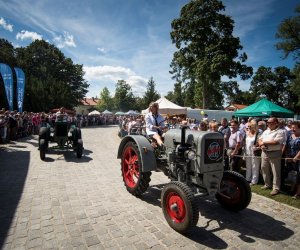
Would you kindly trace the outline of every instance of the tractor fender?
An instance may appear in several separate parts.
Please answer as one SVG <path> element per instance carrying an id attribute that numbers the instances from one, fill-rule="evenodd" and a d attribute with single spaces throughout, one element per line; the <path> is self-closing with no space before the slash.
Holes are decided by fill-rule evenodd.
<path id="1" fill-rule="evenodd" d="M 119 159 L 122 157 L 122 153 L 125 146 L 127 142 L 131 141 L 135 142 L 137 146 L 140 153 L 141 160 L 142 172 L 146 172 L 153 171 L 157 170 L 157 166 L 156 159 L 153 148 L 149 142 L 144 136 L 138 135 L 128 135 L 123 138 L 119 146 L 117 157 Z"/>

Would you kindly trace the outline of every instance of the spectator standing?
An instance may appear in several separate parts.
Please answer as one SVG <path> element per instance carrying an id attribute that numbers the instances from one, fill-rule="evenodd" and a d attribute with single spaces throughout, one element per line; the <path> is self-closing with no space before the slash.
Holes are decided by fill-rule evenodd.
<path id="1" fill-rule="evenodd" d="M 242 143 L 243 139 L 238 127 L 238 123 L 236 120 L 232 120 L 230 124 L 231 124 L 231 133 L 229 139 L 229 149 L 227 150 L 227 154 L 229 158 L 230 169 L 233 171 L 238 172 L 240 171 L 240 162 L 241 158 L 239 156 L 241 155 L 242 151 Z"/>
<path id="2" fill-rule="evenodd" d="M 224 137 L 225 144 L 224 151 L 224 169 L 227 170 L 229 169 L 229 160 L 228 156 L 227 151 L 229 148 L 229 139 L 231 132 L 230 128 L 229 128 L 227 119 L 226 118 L 222 118 L 221 121 L 221 126 L 220 126 L 218 131 L 222 133 Z"/>
<path id="3" fill-rule="evenodd" d="M 281 164 L 282 148 L 284 140 L 284 131 L 278 128 L 278 119 L 273 117 L 269 118 L 267 123 L 268 129 L 263 132 L 259 139 L 259 145 L 262 150 L 262 159 L 261 163 L 262 173 L 265 185 L 261 189 L 273 189 L 270 194 L 272 195 L 276 195 L 280 192 L 281 180 Z M 273 186 L 271 183 L 271 172 L 273 176 Z"/>
<path id="4" fill-rule="evenodd" d="M 265 121 L 258 121 L 258 129 L 260 133 L 263 133 L 266 129 L 267 126 Z"/>
<path id="5" fill-rule="evenodd" d="M 254 185 L 258 183 L 259 176 L 260 158 L 255 155 L 255 152 L 258 152 L 259 146 L 257 150 L 258 143 L 258 139 L 260 135 L 257 124 L 256 122 L 252 120 L 249 124 L 248 129 L 246 133 L 245 146 L 245 152 L 246 172 L 246 180 L 251 184 L 249 185 Z"/>
<path id="6" fill-rule="evenodd" d="M 300 122 L 292 122 L 291 125 L 291 132 L 288 137 L 287 139 L 286 148 L 286 154 L 287 158 L 293 158 L 293 160 L 287 160 L 287 166 L 290 171 L 296 171 L 297 173 L 295 187 L 293 188 L 296 193 L 294 196 L 295 199 L 300 199 Z"/>

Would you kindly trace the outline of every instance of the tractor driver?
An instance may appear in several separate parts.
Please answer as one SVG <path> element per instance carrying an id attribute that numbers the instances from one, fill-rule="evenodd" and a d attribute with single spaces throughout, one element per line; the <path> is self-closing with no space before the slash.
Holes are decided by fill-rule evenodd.
<path id="1" fill-rule="evenodd" d="M 165 130 L 164 120 L 165 120 L 159 113 L 159 107 L 158 103 L 152 102 L 151 102 L 149 106 L 149 113 L 145 116 L 146 126 L 146 131 L 147 135 L 154 138 L 157 142 L 160 147 L 164 146 L 163 145 L 162 137 L 163 133 L 164 128 Z"/>
<path id="2" fill-rule="evenodd" d="M 64 107 L 61 107 L 57 113 L 56 114 L 56 121 L 61 121 L 66 122 L 68 121 L 68 117 L 66 111 Z"/>

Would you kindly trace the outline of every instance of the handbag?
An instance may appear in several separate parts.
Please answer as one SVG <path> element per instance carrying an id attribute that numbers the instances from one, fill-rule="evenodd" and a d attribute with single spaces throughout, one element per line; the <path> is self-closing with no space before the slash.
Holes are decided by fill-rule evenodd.
<path id="1" fill-rule="evenodd" d="M 254 144 L 255 147 L 257 147 L 253 149 L 253 152 L 254 156 L 259 156 L 260 157 L 262 152 L 261 148 L 255 146 L 257 146 L 257 142 L 258 134 L 260 133 L 256 133 Z"/>

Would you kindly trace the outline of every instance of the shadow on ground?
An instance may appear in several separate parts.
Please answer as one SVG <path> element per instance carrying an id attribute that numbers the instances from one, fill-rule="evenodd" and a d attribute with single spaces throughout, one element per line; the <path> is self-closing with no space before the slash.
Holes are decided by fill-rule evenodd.
<path id="1" fill-rule="evenodd" d="M 258 238 L 270 241 L 282 241 L 291 237 L 295 232 L 285 227 L 285 223 L 281 221 L 277 220 L 270 216 L 261 212 L 248 208 L 237 213 L 228 211 L 221 207 L 215 199 L 208 199 L 208 197 L 197 198 L 200 215 L 207 220 L 206 225 L 201 227 L 198 226 L 194 228 L 185 236 L 190 239 L 202 245 L 215 249 L 224 249 L 229 245 L 219 237 L 213 233 L 227 229 L 228 229 L 236 232 L 239 238 L 243 241 L 247 243 L 255 242 L 255 238 Z M 140 197 L 141 200 L 146 202 L 155 206 L 161 207 L 160 196 L 161 198 L 161 190 L 165 184 L 155 185 L 148 188 L 147 192 Z M 210 229 L 210 224 L 217 222 L 218 227 L 211 227 L 214 229 Z"/>
<path id="2" fill-rule="evenodd" d="M 0 151 L 0 157 L 1 161 L 0 168 L 0 248 L 1 250 L 4 243 L 8 233 L 9 229 L 12 225 L 15 213 L 22 194 L 28 171 L 30 158 L 30 151 L 4 150 L 6 151 Z"/>

